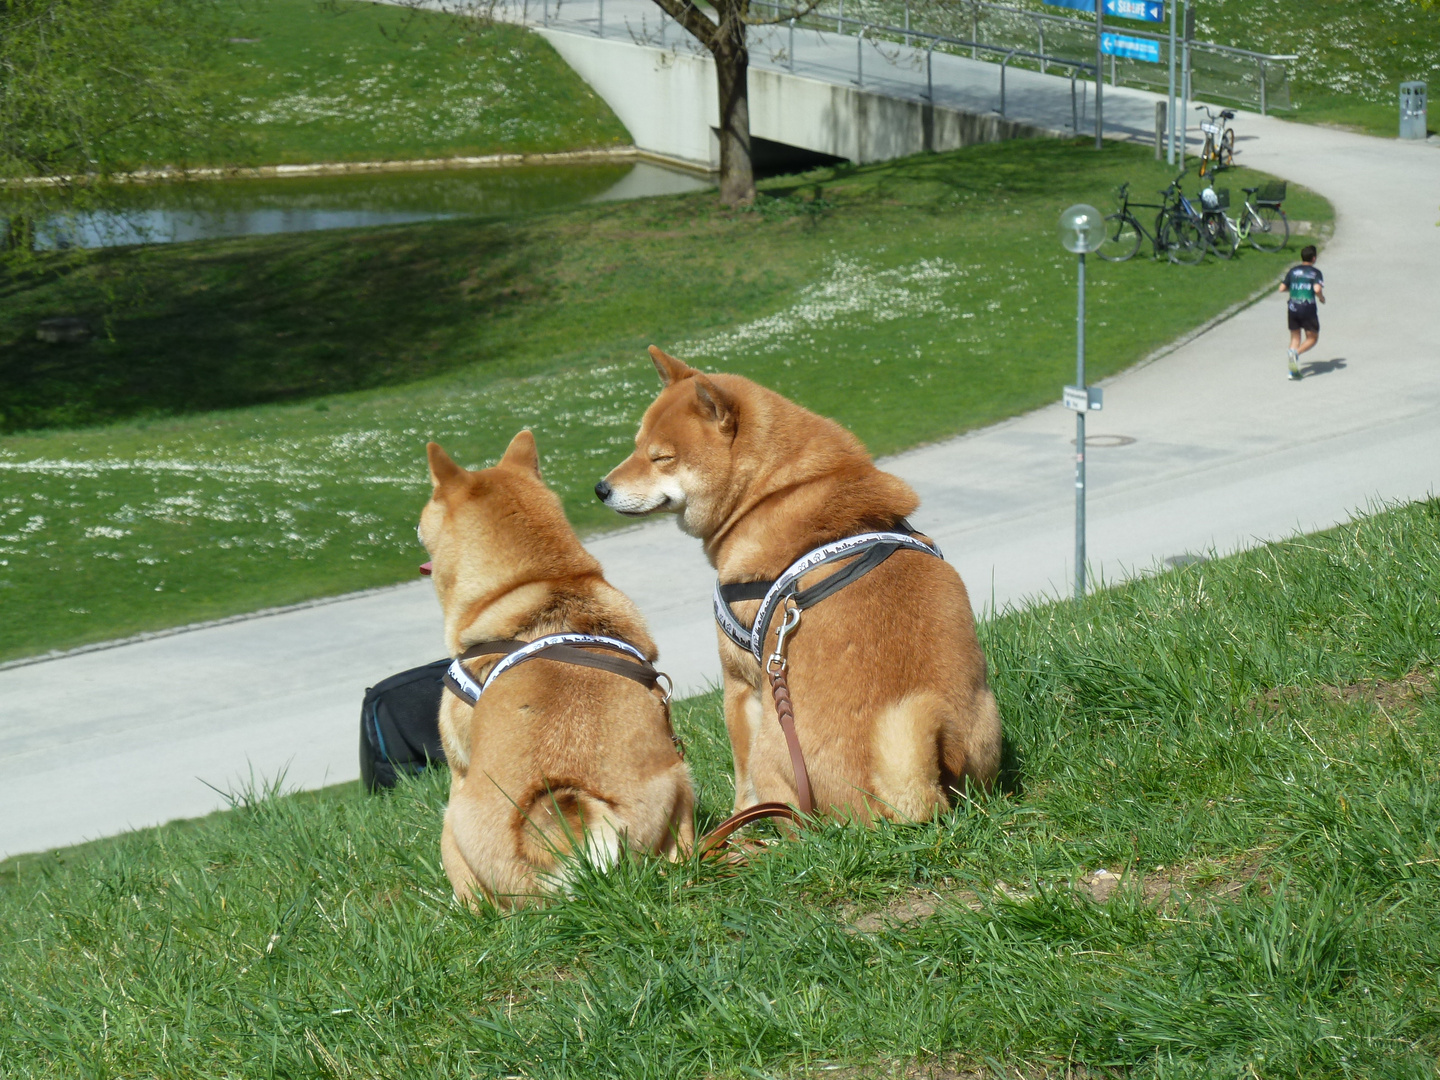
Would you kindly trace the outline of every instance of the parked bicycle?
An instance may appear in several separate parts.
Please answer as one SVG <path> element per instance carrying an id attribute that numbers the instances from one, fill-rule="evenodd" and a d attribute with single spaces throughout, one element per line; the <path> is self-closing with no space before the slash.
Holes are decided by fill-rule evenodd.
<path id="1" fill-rule="evenodd" d="M 1258 251 L 1273 252 L 1283 249 L 1288 244 L 1289 232 L 1288 220 L 1281 206 L 1286 196 L 1287 186 L 1284 180 L 1260 186 L 1244 188 L 1246 199 L 1237 219 L 1228 216 L 1229 194 L 1225 188 L 1215 191 L 1216 208 L 1213 213 L 1218 216 L 1220 226 L 1232 239 L 1234 248 L 1246 242 Z M 1206 204 L 1206 217 L 1213 215 L 1202 192 L 1202 204 Z"/>
<path id="2" fill-rule="evenodd" d="M 1230 189 L 1216 189 L 1212 183 L 1201 190 L 1199 197 L 1201 218 L 1201 230 L 1208 248 L 1219 257 L 1227 259 L 1233 256 L 1239 245 L 1238 229 L 1226 213 L 1230 204 Z"/>
<path id="3" fill-rule="evenodd" d="M 1106 218 L 1105 236 L 1097 253 L 1105 260 L 1119 262 L 1132 258 L 1139 249 L 1143 237 L 1151 242 L 1153 256 L 1158 257 L 1163 253 L 1174 263 L 1193 265 L 1204 259 L 1206 247 L 1199 225 L 1200 216 L 1194 212 L 1179 190 L 1180 179 L 1186 174 L 1183 170 L 1161 194 L 1162 204 L 1131 203 L 1128 192 L 1129 183 L 1122 184 L 1117 191 L 1121 201 L 1120 209 Z M 1146 229 L 1132 211 L 1132 207 L 1157 210 L 1153 232 Z"/>
<path id="4" fill-rule="evenodd" d="M 1178 188 L 1175 192 L 1175 206 L 1171 213 L 1178 219 L 1183 219 L 1193 227 L 1197 236 L 1200 255 L 1193 260 L 1198 263 L 1207 251 L 1225 260 L 1232 256 L 1237 246 L 1226 233 L 1223 217 L 1218 220 L 1195 206 L 1177 186 L 1184 172 L 1171 185 Z M 1204 190 L 1213 192 L 1213 185 Z"/>
<path id="5" fill-rule="evenodd" d="M 1217 189 L 1211 184 L 1200 192 L 1201 228 L 1207 244 L 1213 252 L 1223 258 L 1230 258 L 1241 244 L 1247 242 L 1258 251 L 1271 252 L 1281 250 L 1288 242 L 1289 230 L 1288 221 L 1281 206 L 1286 194 L 1286 182 L 1281 181 L 1244 189 L 1247 198 L 1238 218 L 1229 216 L 1230 194 L 1229 189 Z"/>
<path id="6" fill-rule="evenodd" d="M 1235 118 L 1235 111 L 1223 108 L 1217 115 L 1208 105 L 1196 105 L 1197 112 L 1202 110 L 1209 116 L 1209 122 L 1201 122 L 1200 127 L 1205 136 L 1205 140 L 1200 157 L 1199 176 L 1205 177 L 1234 165 L 1234 131 L 1227 123 Z"/>

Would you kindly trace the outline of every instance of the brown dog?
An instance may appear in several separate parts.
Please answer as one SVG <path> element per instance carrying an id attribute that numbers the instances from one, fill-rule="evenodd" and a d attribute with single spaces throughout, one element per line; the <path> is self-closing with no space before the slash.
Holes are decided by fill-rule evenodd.
<path id="1" fill-rule="evenodd" d="M 454 693 L 444 693 L 439 726 L 453 781 L 441 842 L 442 860 L 457 897 L 471 902 L 477 893 L 506 908 L 563 888 L 567 860 L 583 848 L 601 866 L 615 861 L 623 848 L 675 857 L 692 846 L 694 799 L 689 774 L 672 740 L 667 705 L 655 690 L 610 672 L 539 657 L 500 674 L 472 707 Z M 634 604 L 605 581 L 598 562 L 582 547 L 553 492 L 541 481 L 535 439 L 522 430 L 495 467 L 471 473 L 455 464 L 436 443 L 427 445 L 433 494 L 420 519 L 419 536 L 433 558 L 432 578 L 444 613 L 446 644 L 456 658 L 478 643 L 524 640 L 568 632 L 609 636 L 630 643 L 653 663 L 657 651 Z M 490 655 L 464 661 L 465 671 L 481 684 L 501 656 Z"/>
<path id="2" fill-rule="evenodd" d="M 788 680 L 817 810 L 843 816 L 922 819 L 944 808 L 966 782 L 987 788 L 997 775 L 1001 743 L 1000 723 L 965 586 L 953 567 L 932 555 L 900 549 L 871 571 L 807 610 L 788 643 Z M 596 486 L 602 501 L 623 514 L 676 513 L 682 530 L 700 539 L 723 584 L 774 579 L 802 556 L 823 544 L 870 531 L 905 530 L 904 520 L 919 504 L 910 486 L 875 467 L 863 445 L 843 428 L 740 376 L 702 374 L 652 346 L 650 351 L 665 387 L 643 417 L 633 453 Z M 721 632 L 719 642 L 725 685 L 725 715 L 734 758 L 737 810 L 762 801 L 796 802 L 796 778 L 759 661 Z M 734 606 L 747 623 L 755 617 L 757 600 Z M 772 652 L 779 618 L 771 623 L 763 654 Z M 807 588 L 833 570 L 829 565 L 805 578 Z"/>

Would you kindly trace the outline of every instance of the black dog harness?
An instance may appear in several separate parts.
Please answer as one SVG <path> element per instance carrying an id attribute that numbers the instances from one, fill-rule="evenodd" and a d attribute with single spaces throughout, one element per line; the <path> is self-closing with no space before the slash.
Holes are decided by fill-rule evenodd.
<path id="1" fill-rule="evenodd" d="M 873 570 L 898 550 L 909 549 L 944 559 L 937 546 L 908 532 L 887 531 L 859 534 L 818 547 L 796 561 L 775 580 L 723 584 L 717 581 L 714 592 L 714 616 L 720 628 L 730 640 L 762 662 L 764 645 L 770 622 L 781 607 L 803 610 L 816 604 Z M 854 559 L 850 564 L 805 590 L 797 587 L 802 577 L 820 567 L 844 559 Z M 752 628 L 745 628 L 731 606 L 734 602 L 761 599 Z"/>
<path id="2" fill-rule="evenodd" d="M 504 673 L 529 660 L 544 659 L 603 670 L 629 678 L 653 690 L 664 680 L 663 698 L 667 706 L 671 695 L 671 682 L 668 676 L 656 670 L 639 649 L 621 639 L 580 633 L 560 633 L 545 636 L 529 642 L 514 640 L 487 642 L 473 646 L 451 662 L 443 678 L 444 686 L 471 706 L 475 705 L 483 693 Z M 464 661 L 486 655 L 503 655 L 481 684 L 465 669 Z M 610 654 L 587 651 L 592 649 L 604 649 Z"/>

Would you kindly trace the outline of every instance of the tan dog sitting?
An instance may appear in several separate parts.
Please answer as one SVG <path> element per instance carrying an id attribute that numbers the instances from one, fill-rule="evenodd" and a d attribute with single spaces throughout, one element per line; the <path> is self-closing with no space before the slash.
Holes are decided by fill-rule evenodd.
<path id="1" fill-rule="evenodd" d="M 965 587 L 955 569 L 931 552 L 896 547 L 877 566 L 802 612 L 787 642 L 788 685 L 816 810 L 842 816 L 921 819 L 943 809 L 966 782 L 988 788 L 998 773 L 1002 731 Z M 596 486 L 602 502 L 625 515 L 675 512 L 682 530 L 701 539 L 722 586 L 771 581 L 819 546 L 876 530 L 911 533 L 905 521 L 919 500 L 907 483 L 876 468 L 859 440 L 837 425 L 740 376 L 702 374 L 652 346 L 651 353 L 665 387 L 643 417 L 633 453 Z M 797 773 L 780 727 L 761 661 L 772 653 L 782 618 L 774 618 L 754 654 L 723 632 L 723 615 L 718 606 L 726 720 L 734 759 L 737 811 L 761 801 L 798 802 Z M 761 602 L 749 598 L 730 606 L 746 637 Z M 848 565 L 841 559 L 802 577 L 806 589 Z"/>
<path id="2" fill-rule="evenodd" d="M 479 894 L 506 908 L 564 888 L 565 862 L 583 848 L 598 865 L 613 863 L 623 848 L 673 857 L 692 846 L 694 798 L 689 775 L 672 739 L 667 703 L 652 684 L 656 649 L 633 602 L 606 582 L 597 561 L 583 548 L 552 491 L 542 483 L 534 438 L 522 430 L 495 467 L 471 473 L 455 464 L 436 443 L 427 447 L 433 494 L 420 519 L 419 536 L 432 557 L 432 578 L 444 613 L 446 642 L 452 656 L 490 649 L 452 666 L 440 712 L 440 730 L 453 781 L 442 834 L 442 860 L 457 897 L 469 901 Z M 486 677 L 522 643 L 557 634 L 598 635 L 619 640 L 615 648 L 564 646 L 508 668 L 485 687 Z M 588 661 L 630 671 L 629 677 L 582 664 Z M 461 691 L 477 698 L 473 706 L 460 696 Z"/>

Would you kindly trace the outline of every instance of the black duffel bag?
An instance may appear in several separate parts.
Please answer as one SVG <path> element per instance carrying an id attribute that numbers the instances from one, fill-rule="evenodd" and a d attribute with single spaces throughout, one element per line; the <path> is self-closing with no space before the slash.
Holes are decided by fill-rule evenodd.
<path id="1" fill-rule="evenodd" d="M 442 677 L 451 660 L 443 659 L 389 677 L 366 691 L 362 706 L 360 752 L 361 779 L 370 792 L 393 787 L 399 775 L 415 775 L 432 765 L 444 765 L 445 757 L 438 730 L 438 716 L 443 690 Z"/>

